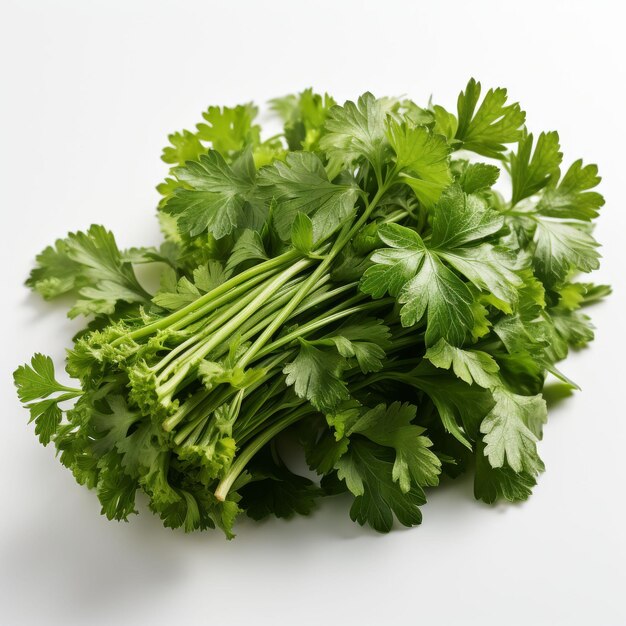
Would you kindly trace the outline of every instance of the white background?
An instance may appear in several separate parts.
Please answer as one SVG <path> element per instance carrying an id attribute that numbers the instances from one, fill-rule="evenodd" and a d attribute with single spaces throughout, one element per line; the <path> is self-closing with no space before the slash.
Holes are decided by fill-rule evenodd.
<path id="1" fill-rule="evenodd" d="M 624 339 L 626 228 L 623 185 L 626 102 L 624 21 L 619 2 L 523 1 L 394 2 L 287 1 L 253 2 L 2 0 L 0 7 L 0 180 L 2 283 L 0 377 L 3 405 L 0 429 L 0 621 L 1 625 L 228 624 L 438 624 L 611 626 L 626 625 L 624 513 L 625 480 Z M 592 312 L 598 331 L 593 347 L 571 357 L 562 369 L 584 388 L 552 411 L 540 450 L 547 467 L 534 496 L 526 505 L 489 507 L 472 501 L 471 481 L 461 480 L 430 493 L 422 527 L 381 536 L 353 524 L 348 517 L 349 499 L 328 500 L 311 518 L 238 524 L 238 538 L 228 543 L 217 533 L 187 535 L 166 530 L 146 511 L 127 524 L 106 522 L 94 495 L 83 489 L 36 440 L 12 388 L 11 371 L 38 349 L 60 361 L 77 323 L 66 320 L 62 306 L 46 305 L 21 285 L 39 250 L 67 232 L 100 222 L 115 231 L 121 247 L 158 243 L 155 187 L 167 169 L 158 156 L 169 132 L 194 125 L 207 105 L 258 101 L 311 86 L 342 99 L 370 90 L 379 95 L 407 94 L 424 104 L 432 92 L 438 102 L 454 108 L 457 94 L 472 74 L 488 86 L 506 86 L 527 111 L 531 131 L 559 129 L 567 163 L 581 156 L 600 165 L 607 203 L 597 229 L 605 260 L 596 280 L 613 283 L 615 294 Z"/>

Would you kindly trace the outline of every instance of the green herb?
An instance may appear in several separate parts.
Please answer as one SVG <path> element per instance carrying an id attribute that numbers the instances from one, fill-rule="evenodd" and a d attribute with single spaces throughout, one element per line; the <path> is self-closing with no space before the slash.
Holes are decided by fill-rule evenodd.
<path id="1" fill-rule="evenodd" d="M 472 79 L 459 97 L 456 115 L 437 104 L 423 108 L 410 101 L 364 95 L 341 106 L 311 90 L 271 101 L 284 121 L 284 133 L 264 140 L 254 106 L 210 107 L 196 130 L 171 134 L 162 159 L 172 167 L 160 190 L 159 218 L 167 241 L 160 247 L 119 251 L 112 234 L 99 225 L 69 236 L 41 252 L 27 285 L 48 299 L 70 293 L 76 301 L 68 314 L 92 317 L 68 353 L 66 370 L 75 381 L 70 387 L 56 382 L 52 360 L 40 354 L 14 372 L 18 392 L 44 445 L 52 442 L 78 482 L 96 490 L 104 516 L 120 520 L 135 512 L 135 494 L 141 489 L 166 526 L 192 530 L 219 527 L 231 538 L 235 519 L 243 511 L 253 518 L 311 513 L 320 498 L 347 491 L 354 498 L 351 519 L 385 533 L 397 522 L 409 526 L 420 523 L 427 489 L 473 468 L 476 497 L 487 502 L 526 500 L 544 467 L 537 450 L 547 414 L 542 392 L 547 375 L 558 377 L 566 390 L 576 387 L 557 367 L 572 348 L 581 348 L 593 339 L 592 325 L 582 309 L 609 294 L 609 287 L 576 281 L 576 274 L 597 269 L 600 260 L 591 225 L 603 203 L 596 166 L 576 161 L 563 173 L 558 133 L 528 134 L 520 105 L 508 102 L 505 89 L 488 90 L 481 100 L 481 85 Z M 320 483 L 294 473 L 283 460 L 279 439 L 290 431 Z M 160 290 L 150 295 L 138 281 L 133 266 L 150 262 L 161 271 Z M 512 196 L 507 200 L 493 186 L 510 172 Z"/>

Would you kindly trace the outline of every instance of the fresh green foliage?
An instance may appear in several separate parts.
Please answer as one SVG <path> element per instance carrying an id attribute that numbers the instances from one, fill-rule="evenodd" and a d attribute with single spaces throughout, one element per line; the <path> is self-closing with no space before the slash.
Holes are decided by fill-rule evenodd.
<path id="1" fill-rule="evenodd" d="M 388 99 L 377 99 L 369 92 L 360 96 L 356 104 L 350 101 L 346 102 L 343 106 L 335 106 L 330 109 L 325 125 L 326 131 L 320 142 L 320 147 L 331 160 L 335 160 L 345 166 L 349 166 L 353 163 L 365 158 L 376 169 L 381 169 L 387 146 L 386 135 L 387 119 L 392 110 L 394 102 Z"/>
<path id="2" fill-rule="evenodd" d="M 482 351 L 469 349 L 465 350 L 452 346 L 442 338 L 436 345 L 428 349 L 424 355 L 434 366 L 445 369 L 452 369 L 455 375 L 469 385 L 475 384 L 485 388 L 494 388 L 498 386 L 498 376 L 499 366 L 491 355 Z"/>
<path id="3" fill-rule="evenodd" d="M 527 134 L 520 140 L 517 152 L 511 155 L 512 201 L 513 206 L 523 199 L 532 196 L 549 184 L 552 179 L 559 174 L 559 166 L 563 156 L 560 150 L 558 133 L 554 132 L 540 133 L 533 153 L 533 134 Z"/>
<path id="4" fill-rule="evenodd" d="M 403 526 L 411 526 L 421 523 L 422 515 L 419 507 L 427 502 L 423 490 L 417 487 L 412 488 L 405 494 L 395 485 L 393 478 L 393 452 L 387 448 L 365 441 L 357 441 L 351 446 L 350 451 L 338 461 L 338 477 L 345 482 L 349 489 L 355 497 L 350 513 L 351 518 L 362 525 L 367 523 L 379 532 L 389 532 L 393 525 L 394 516 Z"/>
<path id="5" fill-rule="evenodd" d="M 179 216 L 177 223 L 182 233 L 194 236 L 207 231 L 218 239 L 230 234 L 235 228 L 244 222 L 244 207 L 246 203 L 246 197 L 252 188 L 255 168 L 249 169 L 251 153 L 245 153 L 230 167 L 218 151 L 212 150 L 205 154 L 201 155 L 197 162 L 189 162 L 184 166 L 174 170 L 175 175 L 184 186 L 180 187 L 168 201 L 163 210 L 173 215 Z"/>
<path id="6" fill-rule="evenodd" d="M 206 123 L 197 124 L 197 140 L 211 142 L 213 149 L 225 155 L 241 151 L 249 145 L 259 143 L 260 127 L 253 123 L 258 111 L 254 104 L 249 103 L 231 108 L 210 106 L 202 115 Z"/>
<path id="7" fill-rule="evenodd" d="M 32 357 L 30 366 L 26 365 L 20 366 L 14 373 L 14 382 L 17 387 L 19 398 L 29 410 L 31 415 L 30 421 L 35 421 L 35 431 L 43 445 L 47 445 L 58 428 L 62 418 L 62 412 L 59 406 L 60 402 L 72 399 L 82 394 L 80 390 L 62 385 L 55 380 L 54 367 L 51 358 L 38 353 Z"/>
<path id="8" fill-rule="evenodd" d="M 70 293 L 78 299 L 69 312 L 69 317 L 94 314 L 112 314 L 119 302 L 136 303 L 145 303 L 150 297 L 139 284 L 130 263 L 124 261 L 115 241 L 113 234 L 101 226 L 92 225 L 87 232 L 69 233 L 66 239 L 58 239 L 53 247 L 47 247 L 37 258 L 37 266 L 32 272 L 26 284 L 47 299 Z"/>
<path id="9" fill-rule="evenodd" d="M 323 163 L 316 154 L 305 152 L 295 152 L 287 155 L 285 162 L 278 162 L 263 169 L 260 174 L 258 184 L 262 196 L 277 201 L 273 214 L 273 224 L 282 240 L 289 241 L 294 221 L 299 212 L 312 218 L 314 242 L 329 236 L 353 214 L 358 190 L 354 184 L 335 184 L 330 181 Z"/>
<path id="10" fill-rule="evenodd" d="M 521 133 L 521 128 L 525 120 L 525 114 L 517 103 L 506 105 L 508 97 L 507 90 L 502 88 L 490 89 L 485 95 L 480 105 L 476 109 L 481 93 L 481 83 L 471 79 L 464 92 L 459 95 L 457 107 L 458 115 L 458 124 L 455 138 L 461 142 L 463 148 L 484 156 L 498 158 L 506 149 L 506 145 L 518 140 Z"/>
<path id="11" fill-rule="evenodd" d="M 510 307 L 517 298 L 517 288 L 523 282 L 515 273 L 510 258 L 499 248 L 485 241 L 502 228 L 504 218 L 478 197 L 465 194 L 458 185 L 453 185 L 448 188 L 432 211 L 432 228 L 426 242 L 415 229 L 395 224 L 384 225 L 379 228 L 379 236 L 388 247 L 372 254 L 373 266 L 366 270 L 361 285 L 363 291 L 379 298 L 387 291 L 402 304 L 401 319 L 403 326 L 414 326 L 427 313 L 428 321 L 425 338 L 429 345 L 441 338 L 459 346 L 473 329 L 475 322 L 474 297 L 464 277 L 480 289 L 490 293 Z"/>
<path id="12" fill-rule="evenodd" d="M 410 101 L 365 94 L 342 105 L 310 90 L 271 101 L 284 123 L 283 133 L 264 140 L 254 104 L 208 108 L 197 128 L 172 134 L 161 158 L 172 167 L 160 190 L 159 220 L 167 241 L 159 248 L 118 249 L 112 234 L 99 225 L 70 235 L 42 251 L 26 284 L 47 299 L 69 294 L 74 300 L 68 315 L 91 318 L 68 352 L 66 371 L 77 381 L 67 386 L 56 381 L 52 359 L 39 353 L 14 372 L 15 384 L 42 444 L 54 443 L 59 459 L 81 484 L 95 490 L 106 518 L 124 520 L 137 511 L 136 491 L 146 493 L 149 508 L 170 528 L 197 529 L 220 528 L 231 539 L 236 518 L 243 512 L 255 519 L 311 514 L 319 499 L 343 492 L 353 499 L 350 517 L 379 531 L 420 524 L 427 490 L 438 485 L 442 475 L 455 477 L 473 467 L 475 497 L 486 502 L 526 500 L 544 467 L 538 450 L 547 413 L 543 392 L 546 377 L 555 376 L 566 393 L 577 387 L 556 365 L 593 339 L 593 328 L 583 308 L 609 295 L 610 288 L 575 279 L 600 265 L 592 224 L 603 204 L 596 166 L 576 161 L 565 172 L 556 131 L 533 136 L 524 128 L 525 114 L 503 89 L 483 90 L 473 78 L 459 96 L 456 114 L 435 103 L 424 108 Z M 310 469 L 320 477 L 319 483 L 288 468 L 282 450 L 297 439 Z M 134 266 L 148 263 L 160 272 L 160 289 L 148 294 L 135 275 Z M 510 173 L 512 196 L 505 199 L 493 186 Z M 475 155 L 497 160 L 487 164 Z"/>
<path id="13" fill-rule="evenodd" d="M 449 155 L 450 149 L 444 137 L 429 131 L 426 127 L 401 124 L 391 120 L 388 126 L 388 139 L 396 155 L 395 159 L 397 168 L 402 172 L 401 180 L 412 188 L 417 198 L 424 207 L 428 209 L 432 208 L 440 196 L 444 188 L 451 183 L 451 174 L 449 166 Z"/>

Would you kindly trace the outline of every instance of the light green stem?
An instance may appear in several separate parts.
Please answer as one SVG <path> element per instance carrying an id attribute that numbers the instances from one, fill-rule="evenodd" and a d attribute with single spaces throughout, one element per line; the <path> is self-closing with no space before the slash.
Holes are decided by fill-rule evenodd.
<path id="1" fill-rule="evenodd" d="M 260 281 L 267 277 L 265 275 L 301 257 L 300 253 L 295 250 L 290 250 L 283 254 L 251 268 L 233 277 L 179 310 L 167 316 L 133 331 L 115 340 L 111 345 L 116 345 L 127 338 L 137 339 L 151 334 L 156 331 L 167 327 L 191 314 L 197 313 L 199 309 L 216 298 L 229 293 L 236 287 L 252 279 Z M 206 313 L 205 310 L 200 316 Z"/>
<path id="2" fill-rule="evenodd" d="M 245 368 L 290 316 L 297 307 L 308 294 L 311 289 L 320 279 L 329 268 L 336 257 L 343 248 L 360 229 L 367 220 L 388 188 L 392 183 L 393 175 L 388 182 L 380 187 L 374 197 L 358 220 L 353 224 L 351 228 L 347 225 L 343 228 L 336 242 L 321 263 L 303 284 L 290 302 L 255 341 L 238 362 L 239 367 Z"/>
<path id="3" fill-rule="evenodd" d="M 307 406 L 285 416 L 266 429 L 241 452 L 240 452 L 224 478 L 220 481 L 214 494 L 217 500 L 221 501 L 225 500 L 232 485 L 250 461 L 269 441 L 286 428 L 299 420 L 307 414 L 311 412 L 311 408 Z"/>
<path id="4" fill-rule="evenodd" d="M 287 345 L 293 341 L 332 323 L 354 314 L 370 310 L 374 310 L 395 302 L 395 299 L 387 298 L 387 299 L 368 302 L 334 312 L 330 314 L 325 314 L 298 328 L 290 333 L 267 345 L 257 354 L 257 358 L 260 358 L 283 346 Z"/>
<path id="5" fill-rule="evenodd" d="M 213 349 L 228 339 L 233 332 L 263 304 L 283 285 L 312 262 L 308 260 L 300 260 L 275 278 L 242 310 L 216 332 L 208 338 L 206 342 L 193 352 L 174 375 L 174 376 L 159 388 L 158 393 L 160 398 L 167 401 L 171 396 L 193 366 L 197 364 Z"/>

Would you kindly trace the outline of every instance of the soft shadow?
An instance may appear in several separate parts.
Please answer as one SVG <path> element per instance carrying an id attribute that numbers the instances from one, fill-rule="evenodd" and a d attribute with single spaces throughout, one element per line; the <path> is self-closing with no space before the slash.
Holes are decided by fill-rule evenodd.
<path id="1" fill-rule="evenodd" d="M 169 540 L 167 530 L 151 522 L 149 514 L 142 515 L 129 524 L 109 522 L 93 510 L 93 522 L 83 525 L 88 516 L 69 511 L 63 511 L 52 504 L 26 524 L 21 525 L 9 536 L 3 537 L 0 546 L 0 561 L 7 570 L 3 574 L 3 594 L 6 598 L 4 606 L 19 623 L 41 623 L 41 616 L 46 615 L 46 624 L 77 623 L 88 624 L 94 622 L 94 617 L 112 612 L 118 616 L 136 602 L 138 597 L 162 593 L 179 575 L 182 565 L 175 543 Z M 84 493 L 85 498 L 94 499 L 94 493 Z"/>
<path id="2" fill-rule="evenodd" d="M 254 540 L 268 539 L 289 545 L 289 550 L 299 547 L 302 553 L 307 553 L 307 546 L 319 545 L 318 539 L 326 540 L 330 539 L 339 540 L 357 540 L 366 537 L 377 537 L 382 536 L 368 526 L 363 527 L 351 520 L 349 514 L 353 499 L 350 494 L 345 493 L 336 495 L 320 498 L 316 509 L 308 516 L 295 516 L 289 519 L 279 519 L 271 517 L 258 523 L 245 517 L 235 530 L 239 536 L 235 541 L 244 535 L 257 535 Z"/>
<path id="3" fill-rule="evenodd" d="M 64 502 L 72 508 L 61 509 L 58 490 L 34 505 L 32 517 L 15 521 L 0 540 L 1 585 L 5 615 L 11 615 L 11 624 L 36 624 L 46 615 L 46 624 L 78 623 L 114 623 L 115 616 L 133 613 L 137 605 L 174 590 L 191 576 L 196 576 L 197 561 L 215 565 L 235 558 L 242 563 L 262 563 L 280 547 L 280 553 L 304 562 L 319 556 L 319 545 L 378 536 L 373 530 L 356 525 L 349 519 L 350 497 L 345 495 L 322 499 L 317 510 L 310 517 L 296 517 L 289 520 L 270 518 L 260 523 L 242 516 L 236 525 L 237 538 L 229 542 L 219 530 L 186 534 L 179 529 L 174 531 L 163 527 L 160 520 L 147 509 L 145 501 L 139 503 L 139 515 L 131 517 L 128 523 L 110 522 L 98 514 L 99 507 L 94 493 L 75 485 L 78 492 Z M 220 590 L 206 589 L 205 601 Z"/>
<path id="4" fill-rule="evenodd" d="M 543 389 L 543 396 L 546 402 L 548 409 L 550 409 L 563 403 L 567 399 L 572 396 L 575 390 L 571 385 L 563 382 L 550 382 L 545 385 Z"/>
<path id="5" fill-rule="evenodd" d="M 289 520 L 271 518 L 259 523 L 242 516 L 236 526 L 237 538 L 228 542 L 218 530 L 188 534 L 163 528 L 159 519 L 147 510 L 144 501 L 139 506 L 140 513 L 127 523 L 110 522 L 98 514 L 99 507 L 94 493 L 75 486 L 77 493 L 68 498 L 60 497 L 70 485 L 57 484 L 48 497 L 32 503 L 31 518 L 17 517 L 0 539 L 0 560 L 2 571 L 3 616 L 11 616 L 10 624 L 112 624 L 122 615 L 135 616 L 138 608 L 160 597 L 171 594 L 200 577 L 210 579 L 206 569 L 224 566 L 230 574 L 242 567 L 261 573 L 268 559 L 279 559 L 285 567 L 297 570 L 319 560 L 321 553 L 339 551 L 358 540 L 366 550 L 393 538 L 351 522 L 349 515 L 352 498 L 346 494 L 321 499 L 315 512 L 310 517 L 295 517 Z M 423 507 L 425 523 L 437 521 L 462 531 L 464 514 L 470 512 L 471 475 L 451 481 L 445 481 L 441 489 L 428 491 L 428 504 Z M 218 599 L 220 588 L 208 586 L 203 593 L 203 601 L 210 603 Z M 397 523 L 393 530 L 405 529 Z M 411 531 L 420 534 L 420 527 Z"/>

